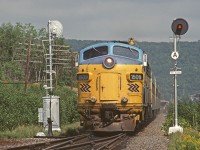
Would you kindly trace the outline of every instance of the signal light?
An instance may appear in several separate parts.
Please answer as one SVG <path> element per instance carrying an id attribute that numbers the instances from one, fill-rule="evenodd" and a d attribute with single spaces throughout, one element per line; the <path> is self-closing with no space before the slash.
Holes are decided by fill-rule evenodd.
<path id="1" fill-rule="evenodd" d="M 182 30 L 182 24 L 178 24 L 177 26 L 176 33 L 178 35 L 180 35 Z"/>
<path id="2" fill-rule="evenodd" d="M 188 29 L 188 25 L 187 21 L 181 18 L 177 18 L 179 19 L 174 20 L 171 26 L 172 30 L 173 31 L 175 35 L 182 35 L 186 33 Z"/>
<path id="3" fill-rule="evenodd" d="M 182 29 L 182 24 L 178 24 L 177 29 L 180 30 Z"/>

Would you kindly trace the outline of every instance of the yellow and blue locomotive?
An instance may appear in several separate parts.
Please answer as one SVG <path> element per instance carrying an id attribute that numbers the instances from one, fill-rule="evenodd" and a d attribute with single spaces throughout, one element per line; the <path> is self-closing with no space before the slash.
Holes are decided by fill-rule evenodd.
<path id="1" fill-rule="evenodd" d="M 105 42 L 101 43 L 95 44 L 81 50 L 79 56 L 79 64 L 77 76 L 78 84 L 78 111 L 80 115 L 80 124 L 86 127 L 93 131 L 103 131 L 107 132 L 118 131 L 134 131 L 138 124 L 156 114 L 155 113 L 159 110 L 159 103 L 160 105 L 159 97 L 160 95 L 158 90 L 149 65 L 147 61 L 147 54 L 142 50 L 129 43 L 119 42 Z M 133 39 L 131 39 L 131 40 L 133 44 Z"/>

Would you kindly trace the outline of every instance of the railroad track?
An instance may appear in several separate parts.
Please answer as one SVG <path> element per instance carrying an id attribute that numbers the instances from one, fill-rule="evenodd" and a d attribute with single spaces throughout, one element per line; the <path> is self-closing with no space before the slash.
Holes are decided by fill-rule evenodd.
<path id="1" fill-rule="evenodd" d="M 9 150 L 42 150 L 63 150 L 67 149 L 78 150 L 82 149 L 87 150 L 101 150 L 105 149 L 110 150 L 115 149 L 118 145 L 123 143 L 127 139 L 127 135 L 125 133 L 122 133 L 114 135 L 107 137 L 97 137 L 93 135 L 87 134 L 80 135 L 66 138 L 56 139 L 51 141 L 34 144 L 20 146 L 9 148 L 7 149 Z"/>

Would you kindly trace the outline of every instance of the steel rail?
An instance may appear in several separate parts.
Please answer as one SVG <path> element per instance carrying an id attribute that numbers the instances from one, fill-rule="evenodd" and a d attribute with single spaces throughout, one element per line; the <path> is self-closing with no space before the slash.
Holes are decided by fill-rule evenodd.
<path id="1" fill-rule="evenodd" d="M 105 148 L 108 149 L 109 145 L 110 146 L 115 142 L 121 138 L 127 136 L 125 135 L 127 134 L 123 133 L 117 136 L 117 137 L 110 141 L 105 144 L 97 149 L 95 150 L 101 150 Z"/>
<path id="2" fill-rule="evenodd" d="M 26 149 L 28 148 L 28 149 L 40 147 L 44 147 L 49 145 L 54 144 L 65 141 L 67 141 L 65 140 L 69 141 L 75 138 L 77 138 L 77 137 L 77 136 L 72 136 L 74 137 L 63 138 L 62 136 L 62 139 L 59 139 L 51 141 L 47 141 L 34 144 L 30 144 L 21 146 L 17 146 L 6 149 L 9 150 L 18 150 L 21 149 L 19 150 Z M 83 135 L 79 135 L 78 137 L 79 137 L 82 136 L 87 136 L 90 134 L 85 134 Z"/>
<path id="3" fill-rule="evenodd" d="M 46 150 L 55 149 L 59 147 L 63 146 L 67 144 L 74 144 L 74 142 L 75 142 L 82 139 L 86 138 L 90 135 L 83 135 L 76 137 L 68 141 L 65 141 L 61 143 L 48 147 L 42 150 Z"/>
<path id="4" fill-rule="evenodd" d="M 87 146 L 93 146 L 93 148 L 95 144 L 107 141 L 112 139 L 115 138 L 115 139 L 119 137 L 120 135 L 120 137 L 125 135 L 127 135 L 122 133 L 114 136 L 113 136 L 97 140 L 94 140 L 90 141 L 77 144 L 70 145 L 57 148 L 55 149 L 58 150 L 62 150 L 75 148 L 80 147 L 78 148 L 85 146 L 89 145 Z"/>

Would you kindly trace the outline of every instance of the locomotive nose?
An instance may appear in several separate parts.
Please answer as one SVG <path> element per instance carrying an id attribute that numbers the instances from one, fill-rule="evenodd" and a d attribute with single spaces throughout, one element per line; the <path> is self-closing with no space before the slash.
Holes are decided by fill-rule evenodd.
<path id="1" fill-rule="evenodd" d="M 115 64 L 115 60 L 111 57 L 108 57 L 104 59 L 103 64 L 104 67 L 109 69 L 113 68 Z"/>

